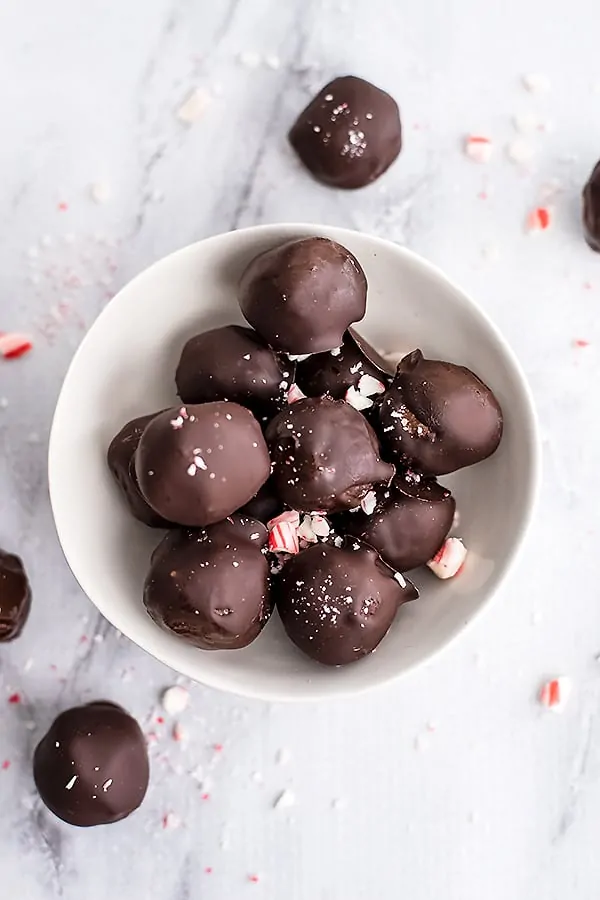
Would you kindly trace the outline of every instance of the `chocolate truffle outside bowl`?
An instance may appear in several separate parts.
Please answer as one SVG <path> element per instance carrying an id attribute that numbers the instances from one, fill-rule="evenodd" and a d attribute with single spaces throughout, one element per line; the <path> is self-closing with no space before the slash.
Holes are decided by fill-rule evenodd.
<path id="1" fill-rule="evenodd" d="M 267 700 L 303 700 L 355 694 L 403 675 L 450 643 L 487 606 L 505 578 L 521 547 L 534 506 L 540 476 L 540 455 L 535 414 L 528 386 L 510 347 L 478 306 L 433 266 L 406 249 L 385 240 L 344 229 L 304 224 L 261 225 L 208 238 L 162 259 L 134 279 L 112 300 L 86 335 L 70 366 L 56 408 L 49 448 L 49 487 L 56 528 L 66 559 L 85 593 L 113 625 L 151 654 L 185 676 L 220 689 Z M 418 601 L 402 605 L 388 635 L 374 653 L 354 665 L 338 669 L 319 666 L 298 652 L 286 636 L 276 613 L 252 645 L 237 651 L 202 651 L 161 630 L 146 613 L 141 595 L 151 553 L 161 534 L 132 519 L 106 465 L 106 450 L 112 438 L 128 419 L 176 404 L 175 371 L 184 342 L 198 332 L 226 324 L 244 324 L 237 301 L 238 280 L 248 263 L 259 253 L 291 239 L 320 234 L 343 244 L 357 257 L 368 279 L 367 314 L 355 328 L 376 346 L 388 351 L 421 348 L 427 357 L 446 359 L 472 369 L 493 389 L 504 411 L 505 431 L 499 449 L 489 460 L 441 479 L 454 493 L 460 514 L 460 533 L 470 552 L 462 574 L 449 582 L 437 581 L 428 571 L 420 571 L 413 577 L 422 594 Z"/>

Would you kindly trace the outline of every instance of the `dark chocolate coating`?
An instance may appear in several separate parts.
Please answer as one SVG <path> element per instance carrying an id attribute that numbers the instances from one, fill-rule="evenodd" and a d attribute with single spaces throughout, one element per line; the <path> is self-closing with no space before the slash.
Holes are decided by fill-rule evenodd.
<path id="1" fill-rule="evenodd" d="M 594 168 L 583 190 L 583 218 L 584 234 L 587 242 L 591 249 L 600 253 L 600 162 L 598 162 Z"/>
<path id="2" fill-rule="evenodd" d="M 376 549 L 384 561 L 397 571 L 405 572 L 423 565 L 433 558 L 442 545 L 452 525 L 456 503 L 450 492 L 432 479 L 422 479 L 420 483 L 410 484 L 397 479 L 377 505 L 373 513 L 369 515 L 361 511 L 345 514 L 342 530 L 364 541 Z"/>
<path id="3" fill-rule="evenodd" d="M 363 375 L 369 375 L 389 385 L 394 369 L 367 341 L 351 328 L 346 333 L 339 353 L 335 354 L 330 352 L 311 355 L 308 359 L 298 363 L 296 378 L 296 382 L 307 396 L 318 397 L 326 394 L 335 399 L 343 399 L 349 386 L 356 386 Z"/>
<path id="4" fill-rule="evenodd" d="M 142 433 L 146 426 L 157 414 L 152 414 L 138 417 L 127 423 L 112 440 L 107 453 L 107 463 L 116 481 L 120 488 L 132 515 L 141 522 L 151 527 L 162 528 L 168 528 L 172 525 L 162 517 L 146 502 L 139 488 L 134 463 L 134 458 Z"/>
<path id="5" fill-rule="evenodd" d="M 272 611 L 270 596 L 268 561 L 263 551 L 268 536 L 265 526 L 256 520 L 235 514 L 223 521 L 200 530 L 180 530 L 170 532 L 155 550 L 144 588 L 144 604 L 152 619 L 164 629 L 173 632 L 195 646 L 207 650 L 239 649 L 246 646 L 256 638 L 266 623 Z"/>
<path id="6" fill-rule="evenodd" d="M 277 494 L 275 487 L 274 481 L 271 477 L 250 501 L 238 510 L 239 514 L 254 518 L 265 524 L 283 511 L 283 504 Z"/>
<path id="7" fill-rule="evenodd" d="M 286 359 L 279 358 L 258 333 L 249 328 L 231 325 L 201 333 L 190 339 L 184 347 L 175 376 L 178 393 L 184 403 L 200 403 L 221 400 L 230 400 L 248 407 L 259 417 L 269 413 L 273 415 L 284 404 L 287 389 L 294 379 L 295 364 Z"/>
<path id="8" fill-rule="evenodd" d="M 18 556 L 0 550 L 0 642 L 7 642 L 19 636 L 27 620 L 31 606 L 31 588 L 22 561 Z"/>
<path id="9" fill-rule="evenodd" d="M 365 313 L 367 284 L 365 274 L 355 257 L 342 245 L 323 237 L 310 237 L 304 239 L 291 241 L 260 254 L 248 265 L 241 278 L 239 290 L 239 301 L 242 312 L 246 319 L 273 348 L 294 355 L 301 355 L 331 350 L 341 345 L 344 333 L 350 324 L 363 318 Z"/>
<path id="10" fill-rule="evenodd" d="M 33 768 L 35 783 L 43 802 L 59 818 L 70 824 L 82 827 L 113 823 L 126 817 L 140 806 L 146 793 L 149 779 L 149 767 L 146 741 L 137 721 L 118 705 L 105 701 L 98 701 L 70 709 L 58 716 L 35 750 Z"/>
<path id="11" fill-rule="evenodd" d="M 276 604 L 287 634 L 299 649 L 318 662 L 332 666 L 348 664 L 372 652 L 386 634 L 401 603 L 417 596 L 415 587 L 408 581 L 403 588 L 391 569 L 384 564 L 374 549 L 353 539 L 343 547 L 338 548 L 325 544 L 316 544 L 289 560 L 274 581 Z"/>
<path id="12" fill-rule="evenodd" d="M 330 186 L 347 189 L 360 188 L 374 181 L 383 174 L 399 155 L 402 145 L 402 131 L 398 106 L 391 96 L 368 81 L 352 76 L 338 78 L 326 85 L 301 113 L 289 133 L 290 143 L 310 173 L 318 180 Z"/>
<path id="13" fill-rule="evenodd" d="M 172 408 L 156 416 L 144 429 L 135 457 L 135 468 L 140 488 L 147 502 L 164 518 L 182 525 L 201 527 L 220 521 L 249 501 L 269 477 L 271 464 L 260 426 L 250 411 L 236 403 L 222 401 Z"/>
<path id="14" fill-rule="evenodd" d="M 319 510 L 333 512 L 354 508 L 375 484 L 390 482 L 394 475 L 394 467 L 380 459 L 378 440 L 375 433 L 363 416 L 348 403 L 327 398 L 307 398 L 294 403 L 280 413 L 269 425 L 266 434 L 273 462 L 273 476 L 277 492 L 282 501 L 293 509 L 307 512 Z"/>
<path id="15" fill-rule="evenodd" d="M 484 460 L 496 451 L 501 439 L 503 427 L 502 411 L 492 391 L 470 369 L 442 361 L 425 359 L 419 349 L 401 359 L 392 385 L 384 395 L 379 410 L 381 427 L 379 431 L 384 447 L 400 461 L 407 462 L 424 475 L 443 475 Z"/>

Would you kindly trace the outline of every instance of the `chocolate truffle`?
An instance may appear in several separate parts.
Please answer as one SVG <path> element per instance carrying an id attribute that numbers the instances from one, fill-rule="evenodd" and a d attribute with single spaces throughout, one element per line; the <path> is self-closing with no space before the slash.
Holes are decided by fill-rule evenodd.
<path id="1" fill-rule="evenodd" d="M 265 524 L 282 512 L 283 505 L 276 492 L 274 480 L 271 477 L 261 488 L 256 495 L 238 511 L 240 515 L 244 515 L 256 519 Z"/>
<path id="2" fill-rule="evenodd" d="M 67 710 L 58 716 L 35 750 L 33 768 L 35 783 L 43 802 L 56 816 L 70 824 L 78 826 L 90 826 L 114 823 L 126 817 L 140 806 L 146 793 L 149 777 L 149 767 L 146 741 L 137 721 L 118 705 L 105 701 L 98 701 Z"/>
<path id="3" fill-rule="evenodd" d="M 347 189 L 360 188 L 374 181 L 383 174 L 399 155 L 402 145 L 402 132 L 398 105 L 390 95 L 367 81 L 353 76 L 339 77 L 326 85 L 301 113 L 289 133 L 290 143 L 310 173 L 318 180 L 330 186 Z"/>
<path id="4" fill-rule="evenodd" d="M 323 237 L 311 237 L 292 241 L 260 254 L 248 266 L 242 275 L 239 291 L 239 301 L 242 312 L 247 320 L 273 348 L 297 356 L 331 350 L 341 346 L 344 333 L 350 324 L 363 318 L 365 313 L 367 284 L 365 274 L 355 257 L 342 245 Z"/>
<path id="5" fill-rule="evenodd" d="M 223 521 L 200 530 L 180 530 L 170 532 L 156 549 L 144 587 L 144 604 L 152 619 L 164 629 L 173 632 L 195 646 L 207 650 L 239 649 L 248 645 L 257 637 L 271 614 L 268 561 L 263 550 L 267 540 L 267 529 L 257 520 L 235 515 Z"/>
<path id="6" fill-rule="evenodd" d="M 107 463 L 115 479 L 121 490 L 130 512 L 136 519 L 149 526 L 159 528 L 170 527 L 170 523 L 153 510 L 143 497 L 139 488 L 134 463 L 134 457 L 143 431 L 147 424 L 155 417 L 156 413 L 136 418 L 127 423 L 112 440 L 107 453 Z"/>
<path id="7" fill-rule="evenodd" d="M 231 325 L 201 333 L 190 339 L 184 347 L 176 373 L 176 382 L 178 393 L 184 403 L 200 403 L 221 400 L 234 401 L 248 407 L 259 417 L 269 413 L 273 415 L 284 404 L 287 389 L 294 379 L 294 365 L 287 359 L 279 358 L 258 334 L 250 328 Z"/>
<path id="8" fill-rule="evenodd" d="M 598 162 L 592 172 L 589 179 L 584 188 L 583 193 L 583 222 L 585 238 L 591 249 L 600 253 L 600 162 Z"/>
<path id="9" fill-rule="evenodd" d="M 351 327 L 345 334 L 341 349 L 331 352 L 314 354 L 297 365 L 296 383 L 308 396 L 319 397 L 327 394 L 334 399 L 343 399 L 348 388 L 352 386 L 356 387 L 363 376 L 368 375 L 388 385 L 393 374 L 393 367 L 364 339 Z"/>
<path id="10" fill-rule="evenodd" d="M 31 591 L 28 579 L 21 559 L 17 556 L 0 550 L 0 642 L 7 642 L 19 636 L 29 615 L 31 604 Z"/>
<path id="11" fill-rule="evenodd" d="M 341 549 L 325 544 L 316 544 L 290 559 L 274 582 L 276 604 L 287 634 L 299 649 L 318 662 L 333 666 L 350 663 L 372 652 L 386 634 L 401 603 L 418 596 L 414 586 L 395 574 L 380 558 L 375 549 L 353 540 Z"/>
<path id="12" fill-rule="evenodd" d="M 484 460 L 496 451 L 501 439 L 503 426 L 502 411 L 492 391 L 470 369 L 442 361 L 425 359 L 420 350 L 415 350 L 400 361 L 392 384 L 383 397 L 379 410 L 381 426 L 380 432 L 385 448 L 403 462 L 407 462 L 424 475 L 443 475 Z"/>
<path id="13" fill-rule="evenodd" d="M 249 410 L 235 403 L 221 401 L 167 410 L 153 418 L 142 434 L 135 457 L 135 470 L 142 494 L 155 511 L 170 521 L 189 526 L 204 526 L 220 521 L 249 501 L 269 477 L 271 465 L 267 448 L 259 424 Z"/>
<path id="14" fill-rule="evenodd" d="M 364 541 L 377 550 L 384 561 L 397 571 L 404 572 L 425 564 L 434 557 L 442 545 L 452 525 L 455 509 L 455 502 L 450 492 L 432 479 L 422 479 L 418 482 L 406 482 L 397 478 L 370 515 L 362 511 L 346 514 L 340 528 Z"/>
<path id="15" fill-rule="evenodd" d="M 394 475 L 394 467 L 380 458 L 378 441 L 375 432 L 361 414 L 347 403 L 326 398 L 307 398 L 296 402 L 280 413 L 269 425 L 266 434 L 273 462 L 273 476 L 277 492 L 282 501 L 293 509 L 307 512 L 318 511 L 334 512 L 354 508 L 375 484 L 390 482 Z"/>

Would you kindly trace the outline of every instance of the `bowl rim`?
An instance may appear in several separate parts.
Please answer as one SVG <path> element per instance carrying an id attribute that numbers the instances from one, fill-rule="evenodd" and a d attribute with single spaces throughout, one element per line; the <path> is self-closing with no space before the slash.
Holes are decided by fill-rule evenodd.
<path id="1" fill-rule="evenodd" d="M 91 324 L 73 355 L 63 379 L 53 414 L 48 447 L 48 488 L 53 519 L 60 546 L 68 566 L 84 594 L 107 621 L 145 652 L 179 674 L 197 683 L 241 697 L 269 702 L 313 702 L 336 699 L 344 700 L 390 684 L 433 662 L 441 653 L 454 644 L 489 607 L 520 557 L 533 517 L 539 496 L 542 464 L 539 423 L 532 392 L 517 356 L 497 325 L 467 292 L 438 266 L 410 249 L 391 240 L 360 230 L 313 222 L 282 222 L 256 225 L 217 233 L 182 247 L 156 260 L 124 284 Z M 398 671 L 387 674 L 375 682 L 346 688 L 341 684 L 334 689 L 325 688 L 318 692 L 307 689 L 305 684 L 299 683 L 297 691 L 281 690 L 275 685 L 267 692 L 255 689 L 251 683 L 232 686 L 212 675 L 202 679 L 186 664 L 176 664 L 162 653 L 148 647 L 146 643 L 124 631 L 91 596 L 77 573 L 63 541 L 63 530 L 57 518 L 57 495 L 53 474 L 61 407 L 64 400 L 64 388 L 74 367 L 85 353 L 92 334 L 99 321 L 112 315 L 122 293 L 164 262 L 189 253 L 200 245 L 205 246 L 233 233 L 259 235 L 279 230 L 289 233 L 289 237 L 282 235 L 282 239 L 292 239 L 294 232 L 324 233 L 334 231 L 342 238 L 357 235 L 404 257 L 427 272 L 431 277 L 453 291 L 457 302 L 489 330 L 513 369 L 522 395 L 531 459 L 531 471 L 524 494 L 522 519 L 513 546 L 501 564 L 495 583 L 482 601 L 457 630 L 436 647 Z"/>

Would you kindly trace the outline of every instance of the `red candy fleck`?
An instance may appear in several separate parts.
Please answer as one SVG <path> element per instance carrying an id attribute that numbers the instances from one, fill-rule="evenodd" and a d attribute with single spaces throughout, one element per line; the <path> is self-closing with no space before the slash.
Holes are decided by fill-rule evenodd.
<path id="1" fill-rule="evenodd" d="M 575 339 L 573 343 L 575 347 L 580 348 L 584 348 L 589 346 L 589 341 L 581 339 Z"/>
<path id="2" fill-rule="evenodd" d="M 19 693 L 13 693 L 13 694 L 9 696 L 8 700 L 9 704 L 17 704 L 21 702 L 21 697 Z"/>
<path id="3" fill-rule="evenodd" d="M 157 716 L 156 718 L 156 722 L 161 725 L 164 724 L 164 718 L 161 716 Z"/>
<path id="4" fill-rule="evenodd" d="M 539 207 L 532 211 L 527 218 L 527 230 L 532 231 L 547 230 L 551 223 L 551 214 L 549 209 L 544 207 Z"/>
<path id="5" fill-rule="evenodd" d="M 210 794 L 208 793 L 203 793 L 201 796 L 201 800 L 206 801 L 210 799 Z"/>
<path id="6" fill-rule="evenodd" d="M 213 868 L 209 866 L 207 867 L 205 867 L 204 870 L 205 874 L 212 874 L 213 870 Z"/>
<path id="7" fill-rule="evenodd" d="M 11 764 L 9 760 L 4 760 L 1 765 L 1 769 L 3 770 L 7 770 L 9 768 Z"/>
<path id="8" fill-rule="evenodd" d="M 259 876 L 255 874 L 252 874 L 248 876 L 248 880 L 252 883 L 258 883 L 259 881 Z"/>
<path id="9" fill-rule="evenodd" d="M 213 745 L 213 749 L 217 752 L 222 752 L 223 750 L 223 744 L 217 743 Z"/>
<path id="10" fill-rule="evenodd" d="M 26 334 L 12 333 L 0 333 L 0 354 L 6 359 L 16 359 L 30 351 L 33 346 L 31 339 Z"/>
<path id="11" fill-rule="evenodd" d="M 68 203 L 64 201 L 61 201 L 58 205 L 58 210 L 61 211 L 67 211 L 69 207 L 68 208 Z"/>

